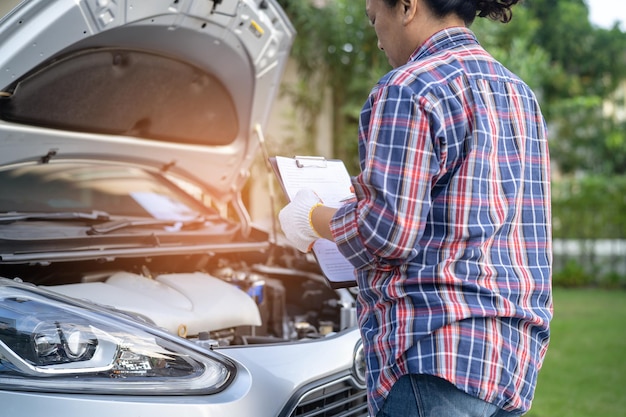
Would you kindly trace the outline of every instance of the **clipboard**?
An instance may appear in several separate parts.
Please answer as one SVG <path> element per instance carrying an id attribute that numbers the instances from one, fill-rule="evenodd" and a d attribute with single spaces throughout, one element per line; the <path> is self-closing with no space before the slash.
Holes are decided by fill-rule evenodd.
<path id="1" fill-rule="evenodd" d="M 269 162 L 285 194 L 290 201 L 300 189 L 309 188 L 315 191 L 322 200 L 325 205 L 337 208 L 344 204 L 346 199 L 353 196 L 351 179 L 343 161 L 316 156 L 296 156 L 292 158 L 279 156 L 269 158 Z M 335 243 L 326 239 L 320 238 L 313 245 L 312 252 L 331 288 L 343 288 L 356 286 L 354 266 L 342 255 Z"/>

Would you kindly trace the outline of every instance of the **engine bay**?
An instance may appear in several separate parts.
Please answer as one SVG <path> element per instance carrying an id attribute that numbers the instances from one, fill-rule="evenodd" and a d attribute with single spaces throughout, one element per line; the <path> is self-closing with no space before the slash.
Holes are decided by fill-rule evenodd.
<path id="1" fill-rule="evenodd" d="M 275 262 L 249 262 L 236 255 L 213 256 L 205 255 L 170 256 L 150 258 L 83 261 L 30 265 L 0 265 L 0 275 L 36 284 L 56 293 L 106 306 L 149 322 L 172 333 L 211 348 L 256 344 L 282 343 L 321 338 L 356 325 L 355 295 L 352 289 L 332 289 L 315 269 L 305 263 L 301 269 L 279 265 Z"/>

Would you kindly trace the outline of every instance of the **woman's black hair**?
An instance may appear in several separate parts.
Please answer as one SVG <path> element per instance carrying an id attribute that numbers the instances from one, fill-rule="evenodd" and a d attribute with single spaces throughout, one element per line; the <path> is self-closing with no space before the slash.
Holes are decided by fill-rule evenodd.
<path id="1" fill-rule="evenodd" d="M 436 16 L 441 17 L 454 13 L 464 20 L 465 24 L 468 26 L 473 22 L 476 17 L 486 17 L 496 21 L 506 23 L 510 21 L 512 17 L 511 7 L 519 2 L 519 0 L 424 0 Z M 389 7 L 395 7 L 400 0 L 383 0 Z"/>

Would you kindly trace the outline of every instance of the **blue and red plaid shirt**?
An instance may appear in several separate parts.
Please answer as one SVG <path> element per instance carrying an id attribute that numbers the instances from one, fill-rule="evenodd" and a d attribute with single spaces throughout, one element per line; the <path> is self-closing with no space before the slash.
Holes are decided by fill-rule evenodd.
<path id="1" fill-rule="evenodd" d="M 437 33 L 415 52 L 408 63 L 384 76 L 371 93 L 361 112 L 359 136 L 360 174 L 352 179 L 358 201 L 342 206 L 331 220 L 331 230 L 341 252 L 357 268 L 359 322 L 366 354 L 370 413 L 375 416 L 395 381 L 406 373 L 426 373 L 444 378 L 466 392 L 507 410 L 529 410 L 549 339 L 549 323 L 552 317 L 550 177 L 547 131 L 537 100 L 527 85 L 497 62 L 480 46 L 470 29 L 455 27 Z"/>

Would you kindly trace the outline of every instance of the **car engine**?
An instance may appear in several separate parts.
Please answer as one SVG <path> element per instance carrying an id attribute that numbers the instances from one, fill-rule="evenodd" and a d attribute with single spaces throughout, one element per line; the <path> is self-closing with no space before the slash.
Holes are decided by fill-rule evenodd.
<path id="1" fill-rule="evenodd" d="M 356 325 L 355 296 L 352 289 L 332 289 L 314 268 L 300 270 L 267 262 L 250 264 L 232 256 L 217 257 L 206 255 L 153 257 L 152 258 L 84 261 L 43 265 L 0 266 L 0 273 L 6 277 L 13 276 L 39 285 L 59 294 L 103 305 L 152 323 L 172 333 L 209 347 L 290 342 L 305 339 L 320 338 Z"/>

